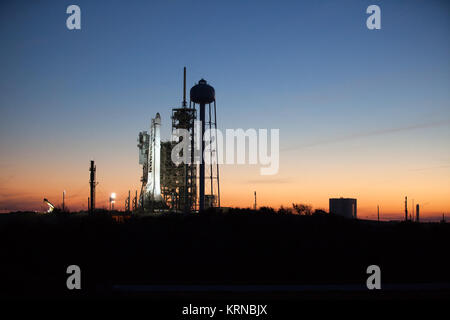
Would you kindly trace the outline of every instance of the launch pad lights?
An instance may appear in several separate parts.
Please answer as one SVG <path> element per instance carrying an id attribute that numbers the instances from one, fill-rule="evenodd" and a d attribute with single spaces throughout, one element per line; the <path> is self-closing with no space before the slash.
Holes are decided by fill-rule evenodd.
<path id="1" fill-rule="evenodd" d="M 114 193 L 111 193 L 110 197 L 109 201 L 110 199 L 110 210 L 114 210 L 114 205 L 116 197 L 116 193 L 112 192 Z"/>

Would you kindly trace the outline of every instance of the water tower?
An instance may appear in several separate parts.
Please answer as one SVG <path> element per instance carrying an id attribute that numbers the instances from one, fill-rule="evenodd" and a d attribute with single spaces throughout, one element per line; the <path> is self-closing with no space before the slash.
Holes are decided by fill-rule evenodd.
<path id="1" fill-rule="evenodd" d="M 210 194 L 206 195 L 207 203 L 206 207 L 215 206 L 220 207 L 219 167 L 217 149 L 217 139 L 214 139 L 214 143 L 211 143 L 211 135 L 207 138 L 209 139 L 208 144 L 210 147 L 210 164 L 208 164 L 209 172 L 207 176 L 205 174 L 205 161 L 204 156 L 205 144 L 204 135 L 206 126 L 209 126 L 210 132 L 218 129 L 217 128 L 216 104 L 215 91 L 213 87 L 207 84 L 206 80 L 202 79 L 196 85 L 191 88 L 190 93 L 190 107 L 196 109 L 196 105 L 198 105 L 200 110 L 200 124 L 201 150 L 199 172 L 199 212 L 205 210 L 205 185 L 206 181 L 209 181 L 210 188 L 209 189 Z M 206 119 L 206 107 L 208 107 L 208 119 Z"/>

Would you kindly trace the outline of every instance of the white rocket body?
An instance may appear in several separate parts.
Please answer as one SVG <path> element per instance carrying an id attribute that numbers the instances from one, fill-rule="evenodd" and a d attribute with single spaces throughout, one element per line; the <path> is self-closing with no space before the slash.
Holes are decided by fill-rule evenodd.
<path id="1" fill-rule="evenodd" d="M 160 114 L 156 113 L 156 118 L 152 119 L 152 124 L 150 130 L 150 148 L 149 152 L 151 161 L 148 166 L 148 180 L 146 188 L 146 192 L 149 199 L 156 201 L 162 201 L 160 182 L 160 166 L 161 161 L 160 158 L 161 150 L 160 131 L 161 121 Z"/>

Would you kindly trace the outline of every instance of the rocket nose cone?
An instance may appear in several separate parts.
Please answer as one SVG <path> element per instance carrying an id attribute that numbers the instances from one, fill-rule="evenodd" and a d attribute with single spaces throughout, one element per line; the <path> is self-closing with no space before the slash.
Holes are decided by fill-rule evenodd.
<path id="1" fill-rule="evenodd" d="M 160 125 L 161 123 L 161 118 L 159 113 L 157 113 L 155 118 L 154 121 L 156 125 Z"/>

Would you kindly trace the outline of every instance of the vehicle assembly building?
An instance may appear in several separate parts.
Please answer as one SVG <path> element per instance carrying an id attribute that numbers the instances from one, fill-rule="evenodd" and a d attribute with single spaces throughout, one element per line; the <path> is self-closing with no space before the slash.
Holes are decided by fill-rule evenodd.
<path id="1" fill-rule="evenodd" d="M 330 198 L 329 201 L 329 213 L 339 215 L 348 218 L 352 218 L 356 219 L 357 217 L 357 200 L 352 198 Z"/>
<path id="2" fill-rule="evenodd" d="M 205 128 L 216 131 L 217 125 L 215 90 L 202 79 L 190 90 L 190 103 L 188 107 L 186 99 L 186 69 L 184 67 L 183 98 L 181 107 L 172 109 L 172 141 L 161 141 L 160 132 L 162 121 L 159 113 L 151 120 L 150 131 L 141 131 L 138 137 L 139 163 L 142 167 L 141 188 L 139 198 L 133 209 L 138 211 L 149 212 L 161 211 L 188 212 L 202 211 L 210 207 L 220 207 L 219 166 L 217 160 L 217 141 L 208 140 L 208 145 L 212 147 L 208 150 L 210 163 L 205 165 L 204 157 L 205 143 L 204 138 Z M 178 135 L 179 130 L 187 130 L 189 139 L 188 155 L 180 154 L 184 162 L 178 163 L 172 162 L 172 152 L 177 144 L 182 142 L 187 137 Z M 201 140 L 201 146 L 195 145 L 196 134 Z M 200 113 L 200 123 L 197 122 L 197 106 Z M 205 117 L 207 110 L 209 117 Z"/>

